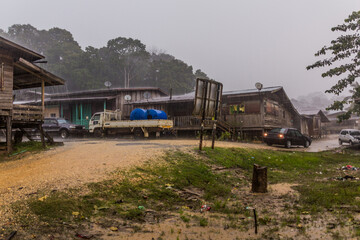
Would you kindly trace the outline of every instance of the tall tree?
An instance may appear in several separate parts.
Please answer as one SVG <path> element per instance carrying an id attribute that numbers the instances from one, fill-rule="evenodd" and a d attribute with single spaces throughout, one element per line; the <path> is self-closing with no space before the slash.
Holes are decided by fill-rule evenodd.
<path id="1" fill-rule="evenodd" d="M 331 41 L 331 45 L 325 46 L 316 53 L 315 56 L 319 56 L 328 54 L 332 55 L 311 65 L 307 66 L 307 70 L 322 67 L 333 67 L 322 73 L 322 77 L 341 77 L 336 84 L 326 91 L 328 93 L 332 93 L 338 95 L 349 87 L 352 88 L 351 95 L 340 101 L 335 101 L 332 105 L 328 107 L 328 110 L 344 110 L 346 106 L 350 105 L 345 114 L 338 117 L 340 121 L 350 118 L 352 113 L 360 114 L 360 108 L 359 104 L 353 104 L 360 99 L 360 89 L 355 83 L 360 76 L 360 18 L 360 11 L 352 13 L 349 17 L 344 20 L 344 23 L 332 28 L 332 32 L 339 32 L 343 34 Z"/>
<path id="2" fill-rule="evenodd" d="M 140 73 L 146 68 L 146 64 L 149 54 L 146 50 L 146 46 L 137 39 L 119 37 L 108 41 L 107 46 L 107 52 L 112 63 L 116 65 L 119 68 L 123 75 L 124 83 L 124 87 L 130 87 L 130 83 L 135 77 L 139 78 Z"/>

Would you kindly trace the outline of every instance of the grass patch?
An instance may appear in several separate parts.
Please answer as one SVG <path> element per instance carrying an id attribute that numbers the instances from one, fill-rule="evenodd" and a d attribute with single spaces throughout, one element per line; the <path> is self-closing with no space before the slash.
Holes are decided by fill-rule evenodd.
<path id="1" fill-rule="evenodd" d="M 355 208 L 360 208 L 360 201 L 356 197 L 360 196 L 360 182 L 344 181 L 331 181 L 329 182 L 315 182 L 310 185 L 302 185 L 295 188 L 300 192 L 300 204 L 305 208 L 313 212 L 320 212 L 324 210 L 324 209 L 339 208 L 344 205 L 348 206 L 351 205 Z"/>
<path id="2" fill-rule="evenodd" d="M 41 142 L 33 141 L 29 141 L 27 142 L 22 142 L 18 144 L 14 145 L 14 149 L 12 153 L 8 156 L 10 157 L 18 155 L 22 153 L 29 152 L 35 152 L 39 151 L 44 150 L 44 149 Z"/>
<path id="3" fill-rule="evenodd" d="M 345 154 L 329 152 L 312 153 L 306 152 L 300 152 L 278 151 L 254 149 L 232 148 L 228 149 L 222 148 L 216 148 L 213 150 L 209 148 L 205 148 L 205 154 L 211 163 L 228 168 L 239 168 L 244 169 L 245 174 L 250 177 L 252 173 L 253 164 L 257 164 L 268 167 L 268 178 L 270 183 L 287 182 L 294 182 L 303 181 L 305 177 L 313 180 L 313 176 L 316 171 L 321 171 L 323 176 L 331 176 L 336 169 L 336 166 L 340 166 L 345 164 L 349 164 L 357 166 L 360 165 L 360 158 L 355 158 L 350 154 Z"/>

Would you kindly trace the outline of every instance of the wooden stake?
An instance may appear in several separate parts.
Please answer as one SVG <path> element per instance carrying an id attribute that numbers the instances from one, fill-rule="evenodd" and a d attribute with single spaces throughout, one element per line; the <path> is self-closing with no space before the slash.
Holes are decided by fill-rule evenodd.
<path id="1" fill-rule="evenodd" d="M 267 167 L 260 167 L 259 165 L 255 164 L 254 163 L 253 171 L 252 188 L 252 192 L 257 193 L 266 193 L 267 191 Z"/>

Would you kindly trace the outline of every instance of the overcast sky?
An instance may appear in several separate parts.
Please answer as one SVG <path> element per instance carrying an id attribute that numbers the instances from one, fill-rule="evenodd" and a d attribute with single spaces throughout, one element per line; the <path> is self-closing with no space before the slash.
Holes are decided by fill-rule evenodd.
<path id="1" fill-rule="evenodd" d="M 107 41 L 120 36 L 140 39 L 150 49 L 161 49 L 193 66 L 194 70 L 201 69 L 214 79 L 223 83 L 226 90 L 254 88 L 255 82 L 260 82 L 267 86 L 283 85 L 290 98 L 316 91 L 325 91 L 336 81 L 320 77 L 321 70 L 306 71 L 305 67 L 317 60 L 314 53 L 337 36 L 330 31 L 331 27 L 341 23 L 351 12 L 360 10 L 360 0 L 217 0 L 102 0 L 63 0 L 59 1 L 39 0 L 17 0 L 4 3 L 7 9 L 1 13 L 0 28 L 5 30 L 13 24 L 30 24 L 39 29 L 46 29 L 57 27 L 69 30 L 82 47 L 90 46 L 99 47 L 106 45 Z"/>

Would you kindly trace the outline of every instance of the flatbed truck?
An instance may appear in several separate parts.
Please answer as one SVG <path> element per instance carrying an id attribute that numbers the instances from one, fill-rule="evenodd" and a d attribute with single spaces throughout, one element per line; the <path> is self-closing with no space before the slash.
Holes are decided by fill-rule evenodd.
<path id="1" fill-rule="evenodd" d="M 150 133 L 155 133 L 156 137 L 160 137 L 160 134 L 162 131 L 169 130 L 173 127 L 173 121 L 171 120 L 158 119 L 136 120 L 122 120 L 121 111 L 114 111 L 106 110 L 103 112 L 98 112 L 94 114 L 91 118 L 89 122 L 89 133 L 97 137 L 101 137 L 107 135 L 124 133 L 123 134 L 133 133 L 136 136 L 140 136 L 142 135 L 147 138 Z"/>

